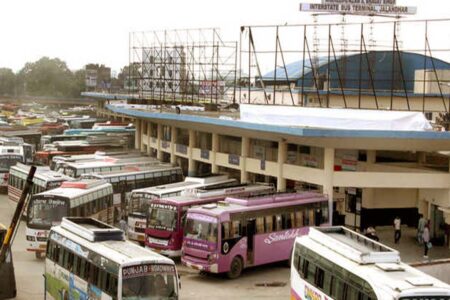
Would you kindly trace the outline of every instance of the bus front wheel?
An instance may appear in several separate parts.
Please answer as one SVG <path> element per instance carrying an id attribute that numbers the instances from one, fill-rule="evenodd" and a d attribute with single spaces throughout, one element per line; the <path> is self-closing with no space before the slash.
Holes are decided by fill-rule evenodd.
<path id="1" fill-rule="evenodd" d="M 227 273 L 227 277 L 230 279 L 234 279 L 240 276 L 241 273 L 243 269 L 243 263 L 241 258 L 236 256 L 237 257 L 234 257 L 230 265 L 230 269 Z"/>

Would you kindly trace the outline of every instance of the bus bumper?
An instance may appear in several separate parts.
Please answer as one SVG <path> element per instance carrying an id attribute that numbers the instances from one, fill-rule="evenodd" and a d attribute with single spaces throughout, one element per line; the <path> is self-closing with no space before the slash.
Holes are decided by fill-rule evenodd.
<path id="1" fill-rule="evenodd" d="M 180 257 L 181 255 L 181 249 L 179 250 L 162 249 L 154 248 L 150 247 L 146 245 L 145 248 L 161 254 L 165 256 L 172 257 Z"/>
<path id="2" fill-rule="evenodd" d="M 188 261 L 182 257 L 181 261 L 183 265 L 187 266 L 187 267 L 201 271 L 203 271 L 213 273 L 218 273 L 218 265 L 217 263 L 209 265 L 204 265 L 197 263 Z"/>

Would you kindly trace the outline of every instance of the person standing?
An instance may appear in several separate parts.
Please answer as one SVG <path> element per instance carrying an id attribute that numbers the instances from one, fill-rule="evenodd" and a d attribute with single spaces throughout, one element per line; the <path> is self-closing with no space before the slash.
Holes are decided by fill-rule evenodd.
<path id="1" fill-rule="evenodd" d="M 422 214 L 420 214 L 420 217 L 418 222 L 417 233 L 417 239 L 420 245 L 421 243 L 422 245 L 423 241 L 422 237 L 426 223 L 426 219 L 424 218 Z"/>
<path id="2" fill-rule="evenodd" d="M 422 238 L 424 246 L 424 258 L 428 258 L 428 251 L 431 247 L 430 238 L 429 225 L 429 221 L 425 226 L 422 234 Z"/>
<path id="3" fill-rule="evenodd" d="M 396 244 L 400 242 L 399 241 L 401 237 L 401 221 L 400 217 L 397 216 L 394 220 L 393 224 L 395 232 L 394 235 L 394 240 Z"/>

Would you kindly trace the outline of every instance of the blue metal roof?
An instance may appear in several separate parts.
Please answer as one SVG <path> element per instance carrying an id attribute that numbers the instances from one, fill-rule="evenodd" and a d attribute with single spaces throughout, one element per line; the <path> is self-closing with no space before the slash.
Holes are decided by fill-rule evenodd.
<path id="1" fill-rule="evenodd" d="M 415 71 L 425 69 L 450 70 L 450 63 L 434 58 L 417 53 L 405 52 L 381 51 L 371 51 L 367 53 L 343 56 L 335 58 L 326 56 L 319 58 L 317 69 L 317 73 L 321 76 L 327 77 L 329 71 L 330 81 L 330 88 L 337 89 L 341 88 L 338 74 L 338 70 L 344 90 L 353 89 L 357 89 L 372 90 L 372 84 L 370 78 L 371 71 L 376 92 L 393 90 L 400 91 L 404 94 L 405 87 L 408 93 L 414 92 L 415 75 Z M 286 70 L 281 67 L 264 75 L 263 80 L 271 81 L 275 80 L 275 73 L 277 81 L 296 81 L 296 85 L 308 87 L 314 86 L 313 77 L 310 60 L 306 57 L 304 63 L 305 75 L 302 77 L 303 65 L 303 61 L 297 61 L 286 65 Z"/>
<path id="2" fill-rule="evenodd" d="M 116 113 L 127 115 L 132 117 L 173 121 L 180 121 L 185 122 L 236 128 L 246 130 L 260 131 L 264 132 L 302 137 L 337 138 L 384 138 L 407 139 L 436 140 L 446 140 L 450 141 L 450 132 L 422 131 L 398 131 L 376 130 L 355 130 L 333 129 L 279 126 L 268 124 L 263 124 L 249 123 L 236 120 L 223 119 L 207 117 L 195 115 L 181 114 L 163 113 L 148 111 L 142 111 L 112 106 L 114 105 L 106 105 L 106 108 Z"/>

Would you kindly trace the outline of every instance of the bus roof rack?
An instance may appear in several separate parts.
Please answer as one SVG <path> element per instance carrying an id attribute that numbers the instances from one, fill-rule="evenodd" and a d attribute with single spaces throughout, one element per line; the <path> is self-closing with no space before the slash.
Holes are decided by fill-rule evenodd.
<path id="1" fill-rule="evenodd" d="M 398 251 L 366 237 L 356 232 L 341 226 L 335 226 L 333 227 L 316 227 L 310 228 L 309 237 L 317 242 L 347 258 L 354 261 L 359 264 L 371 264 L 394 263 L 400 263 L 400 256 Z"/>
<path id="2" fill-rule="evenodd" d="M 61 223 L 61 227 L 83 238 L 92 242 L 95 242 L 111 240 L 120 241 L 124 240 L 124 232 L 119 229 L 93 218 L 77 217 L 64 217 Z"/>

